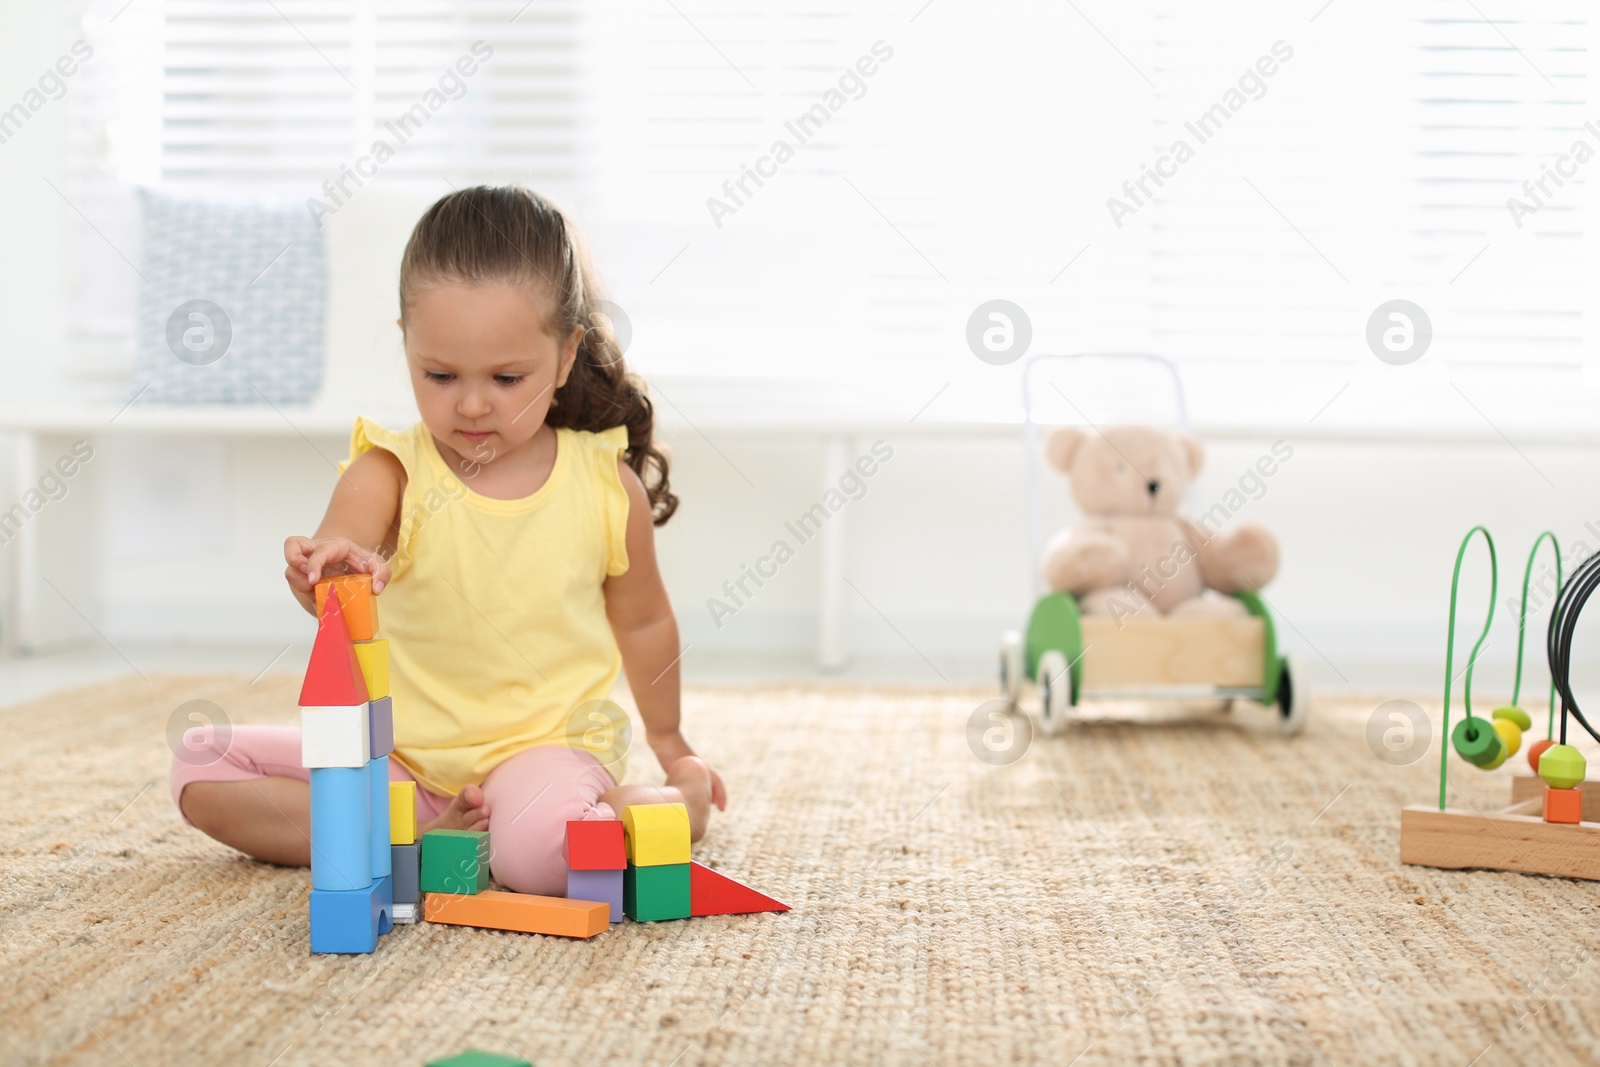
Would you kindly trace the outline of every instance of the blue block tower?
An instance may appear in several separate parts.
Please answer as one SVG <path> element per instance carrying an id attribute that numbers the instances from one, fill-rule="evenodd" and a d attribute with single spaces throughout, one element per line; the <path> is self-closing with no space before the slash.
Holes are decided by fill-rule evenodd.
<path id="1" fill-rule="evenodd" d="M 301 694 L 302 764 L 310 770 L 312 875 L 310 903 L 311 951 L 315 953 L 371 953 L 379 937 L 393 928 L 394 908 L 389 837 L 388 756 L 394 745 L 388 688 L 387 642 L 373 639 L 376 614 L 368 575 L 345 575 L 318 584 L 319 627 Z M 351 619 L 360 627 L 352 636 Z"/>

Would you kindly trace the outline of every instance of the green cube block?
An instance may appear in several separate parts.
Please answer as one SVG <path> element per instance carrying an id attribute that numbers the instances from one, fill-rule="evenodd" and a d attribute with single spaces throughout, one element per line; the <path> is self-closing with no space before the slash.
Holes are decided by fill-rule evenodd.
<path id="1" fill-rule="evenodd" d="M 432 830 L 421 837 L 421 867 L 418 887 L 420 891 L 466 895 L 476 894 L 487 888 L 489 877 L 490 845 L 488 832 L 457 830 Z"/>
<path id="2" fill-rule="evenodd" d="M 686 918 L 691 915 L 690 868 L 689 863 L 638 867 L 629 862 L 624 876 L 624 914 L 633 921 L 653 921 Z"/>
<path id="3" fill-rule="evenodd" d="M 474 1049 L 470 1049 L 443 1060 L 430 1061 L 426 1067 L 531 1067 L 529 1061 L 502 1056 Z"/>

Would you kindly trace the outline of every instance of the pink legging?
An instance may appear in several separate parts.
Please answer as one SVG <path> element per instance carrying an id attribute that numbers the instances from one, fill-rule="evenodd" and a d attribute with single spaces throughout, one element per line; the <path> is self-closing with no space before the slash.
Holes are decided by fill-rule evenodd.
<path id="1" fill-rule="evenodd" d="M 565 828 L 568 821 L 616 818 L 614 811 L 599 798 L 616 784 L 611 775 L 590 753 L 558 744 L 525 749 L 492 769 L 480 786 L 490 811 L 491 873 L 497 883 L 517 892 L 558 896 L 566 894 Z M 309 771 L 301 766 L 301 733 L 296 726 L 234 725 L 226 749 L 214 762 L 202 765 L 174 756 L 170 777 L 172 799 L 178 805 L 185 785 L 203 781 L 241 781 L 265 776 L 293 778 L 309 782 Z M 419 824 L 439 816 L 453 798 L 432 793 L 418 783 L 417 816 Z M 205 752 L 209 742 L 202 734 L 210 727 L 193 727 L 184 736 L 185 752 Z M 390 781 L 415 780 L 408 770 L 392 756 L 387 760 Z"/>

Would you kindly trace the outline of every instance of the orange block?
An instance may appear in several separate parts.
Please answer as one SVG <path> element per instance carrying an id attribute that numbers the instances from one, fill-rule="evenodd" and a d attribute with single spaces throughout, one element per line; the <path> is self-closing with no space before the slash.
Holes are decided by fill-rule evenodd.
<path id="1" fill-rule="evenodd" d="M 425 893 L 424 918 L 428 921 L 484 928 L 582 938 L 589 938 L 610 928 L 610 904 L 603 902 L 593 902 L 492 890 L 487 890 L 471 895 Z"/>
<path id="2" fill-rule="evenodd" d="M 330 588 L 336 590 L 345 621 L 353 641 L 368 641 L 373 639 L 378 629 L 376 600 L 372 592 L 372 576 L 368 574 L 349 574 L 325 578 L 316 583 L 314 592 L 317 611 L 320 619 Z"/>
<path id="3" fill-rule="evenodd" d="M 1577 824 L 1581 822 L 1582 810 L 1582 791 L 1578 789 L 1562 789 L 1547 786 L 1545 790 L 1543 818 L 1549 823 Z"/>

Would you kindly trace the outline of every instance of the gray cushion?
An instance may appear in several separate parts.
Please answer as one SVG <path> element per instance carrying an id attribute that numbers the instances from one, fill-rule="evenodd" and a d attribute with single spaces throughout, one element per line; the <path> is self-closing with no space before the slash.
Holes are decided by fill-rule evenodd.
<path id="1" fill-rule="evenodd" d="M 302 204 L 273 205 L 211 200 L 141 189 L 142 272 L 146 279 L 140 290 L 135 364 L 130 396 L 138 395 L 139 403 L 308 404 L 321 384 L 327 279 L 322 235 Z"/>

